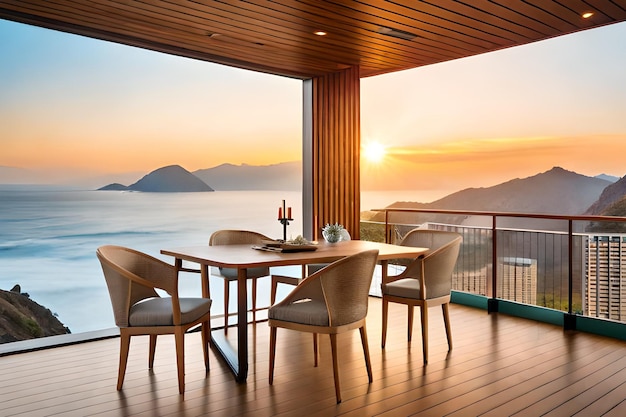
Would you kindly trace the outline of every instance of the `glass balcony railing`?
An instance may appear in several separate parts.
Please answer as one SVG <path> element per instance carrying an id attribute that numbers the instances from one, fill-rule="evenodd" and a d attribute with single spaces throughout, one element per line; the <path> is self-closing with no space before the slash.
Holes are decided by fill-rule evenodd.
<path id="1" fill-rule="evenodd" d="M 398 209 L 377 209 L 377 218 L 361 222 L 361 239 L 398 243 L 407 232 L 416 227 L 456 231 L 464 237 L 453 278 L 453 289 L 458 292 L 487 297 L 491 302 L 501 300 L 563 312 L 567 316 L 580 316 L 626 323 L 626 233 L 619 232 L 626 223 L 626 217 L 545 215 L 522 213 L 484 212 L 445 210 Z"/>

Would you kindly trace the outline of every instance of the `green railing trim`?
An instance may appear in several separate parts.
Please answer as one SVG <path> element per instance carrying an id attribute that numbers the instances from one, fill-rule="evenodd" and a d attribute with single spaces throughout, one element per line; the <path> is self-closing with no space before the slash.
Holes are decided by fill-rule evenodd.
<path id="1" fill-rule="evenodd" d="M 499 312 L 519 317 L 561 326 L 564 326 L 564 312 L 543 307 L 513 302 L 499 299 L 498 302 L 498 306 Z"/>
<path id="2" fill-rule="evenodd" d="M 514 316 L 552 324 L 560 326 L 564 324 L 563 312 L 543 307 L 517 303 L 505 300 L 498 299 L 498 312 Z M 487 310 L 489 297 L 468 293 L 456 291 L 452 291 L 451 296 L 451 302 L 463 305 L 480 308 Z"/>
<path id="3" fill-rule="evenodd" d="M 487 310 L 488 297 L 470 293 L 452 290 L 451 293 L 451 302 L 454 303 L 482 309 Z"/>
<path id="4" fill-rule="evenodd" d="M 506 300 L 498 299 L 498 312 L 517 317 L 523 318 L 555 325 L 563 327 L 566 313 L 564 312 L 543 307 L 517 303 Z M 617 322 L 600 318 L 577 315 L 575 317 L 575 330 L 578 331 L 616 339 L 626 341 L 626 323 Z M 458 304 L 487 310 L 487 306 L 489 297 L 458 291 L 451 291 L 451 302 Z"/>
<path id="5" fill-rule="evenodd" d="M 564 325 L 563 312 L 542 307 L 512 302 L 506 300 L 498 299 L 498 312 L 514 316 L 552 324 L 562 326 Z M 489 297 L 458 291 L 451 291 L 451 302 L 463 305 L 480 308 L 487 310 Z"/>
<path id="6" fill-rule="evenodd" d="M 626 340 L 626 323 L 617 322 L 598 318 L 576 315 L 576 330 L 617 339 L 622 340 Z"/>

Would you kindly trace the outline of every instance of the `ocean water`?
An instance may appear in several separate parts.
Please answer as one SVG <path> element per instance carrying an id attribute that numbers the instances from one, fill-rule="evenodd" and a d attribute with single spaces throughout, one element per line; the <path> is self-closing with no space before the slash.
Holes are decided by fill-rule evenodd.
<path id="1" fill-rule="evenodd" d="M 17 283 L 36 302 L 50 309 L 74 333 L 115 327 L 107 289 L 95 251 L 100 245 L 115 244 L 134 248 L 172 263 L 173 259 L 159 254 L 162 248 L 207 244 L 210 234 L 217 229 L 236 228 L 256 230 L 270 237 L 282 238 L 282 226 L 277 220 L 278 208 L 284 199 L 292 209 L 294 220 L 288 227 L 288 239 L 302 233 L 300 192 L 266 191 L 242 191 L 202 193 L 153 193 L 88 191 L 19 186 L 0 186 L 0 289 L 9 290 Z M 398 200 L 420 201 L 418 196 L 405 192 L 363 192 L 361 209 L 381 208 Z M 198 274 L 183 274 L 179 282 L 182 296 L 200 295 L 200 283 Z M 214 302 L 213 312 L 222 313 L 222 280 L 211 280 L 211 291 Z M 259 282 L 259 303 L 269 298 L 269 278 L 266 282 Z M 235 310 L 235 297 L 231 297 L 231 311 Z"/>

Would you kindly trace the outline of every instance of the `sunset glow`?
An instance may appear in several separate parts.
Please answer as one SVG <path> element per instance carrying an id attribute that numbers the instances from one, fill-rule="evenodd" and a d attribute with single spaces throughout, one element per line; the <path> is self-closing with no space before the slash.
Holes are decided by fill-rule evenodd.
<path id="1" fill-rule="evenodd" d="M 105 176 L 112 182 L 123 176 L 135 179 L 165 165 L 179 164 L 190 171 L 214 167 L 223 163 L 265 165 L 302 160 L 302 81 L 226 67 L 0 20 L 0 55 L 7 58 L 0 65 L 0 183 L 12 183 L 16 174 L 28 170 L 30 182 L 85 182 L 94 176 L 97 186 Z M 486 186 L 547 171 L 555 165 L 590 177 L 604 173 L 622 177 L 626 172 L 626 87 L 622 72 L 626 65 L 626 22 L 496 52 L 361 80 L 362 189 L 457 189 Z M 588 85 L 591 78 L 594 88 L 578 89 L 571 86 Z M 376 138 L 385 138 L 385 146 Z"/>
<path id="2" fill-rule="evenodd" d="M 380 143 L 375 141 L 364 144 L 363 149 L 363 155 L 366 160 L 372 163 L 379 163 L 384 159 L 386 152 L 385 147 Z"/>

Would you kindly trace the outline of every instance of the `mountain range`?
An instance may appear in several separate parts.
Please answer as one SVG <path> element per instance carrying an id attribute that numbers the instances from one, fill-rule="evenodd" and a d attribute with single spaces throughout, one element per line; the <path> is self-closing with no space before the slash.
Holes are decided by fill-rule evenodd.
<path id="1" fill-rule="evenodd" d="M 533 176 L 521 179 L 517 178 L 491 187 L 481 188 L 470 188 L 456 192 L 438 200 L 428 203 L 398 201 L 387 207 L 391 208 L 407 208 L 476 211 L 513 212 L 565 215 L 581 215 L 586 214 L 626 216 L 626 177 L 613 182 L 610 177 L 601 178 L 584 176 L 555 166 L 550 170 Z M 445 222 L 456 222 L 466 225 L 488 227 L 492 220 L 487 216 L 436 215 L 432 214 L 398 213 L 392 215 L 394 222 L 403 223 L 434 221 Z M 553 230 L 558 230 L 564 226 L 562 221 L 551 221 L 500 217 L 497 225 L 504 227 L 516 227 L 521 224 L 538 229 L 549 227 Z M 383 221 L 383 213 L 369 213 L 368 220 Z"/>
<path id="2" fill-rule="evenodd" d="M 590 214 L 601 215 L 609 212 L 613 215 L 626 215 L 626 211 L 618 208 L 626 206 L 626 178 L 618 178 L 605 175 L 594 177 L 585 176 L 559 167 L 555 167 L 547 171 L 525 178 L 518 178 L 490 187 L 470 188 L 456 192 L 438 200 L 428 203 L 405 201 L 399 201 L 387 206 L 393 208 L 414 208 L 481 211 L 512 212 L 575 215 Z M 296 190 L 300 188 L 302 171 L 300 162 L 285 163 L 263 166 L 223 164 L 212 168 L 190 172 L 177 165 L 160 168 L 148 174 L 132 185 L 111 184 L 99 190 L 122 190 L 160 192 L 183 192 L 237 190 Z M 372 213 L 368 216 L 374 219 L 381 214 Z"/>
<path id="3" fill-rule="evenodd" d="M 456 192 L 436 201 L 424 204 L 396 202 L 390 207 L 407 207 L 458 210 L 481 210 L 515 212 L 526 212 L 550 214 L 580 215 L 599 199 L 604 189 L 612 182 L 594 177 L 589 177 L 572 172 L 559 167 L 555 167 L 550 170 L 524 179 L 515 179 L 491 187 L 481 188 L 470 188 Z"/>
<path id="4" fill-rule="evenodd" d="M 250 190 L 262 190 L 266 191 L 281 190 L 297 190 L 301 188 L 302 171 L 300 162 L 289 162 L 264 166 L 223 164 L 212 168 L 190 172 L 178 165 L 173 165 L 157 169 L 148 174 L 134 184 L 127 186 L 117 183 L 113 183 L 100 188 L 97 190 L 114 191 L 186 192 L 221 191 Z"/>
<path id="5" fill-rule="evenodd" d="M 302 186 L 302 164 L 298 161 L 263 166 L 223 164 L 212 168 L 194 171 L 193 174 L 204 181 L 217 191 L 230 190 L 262 190 L 266 191 L 281 190 L 299 190 Z"/>

